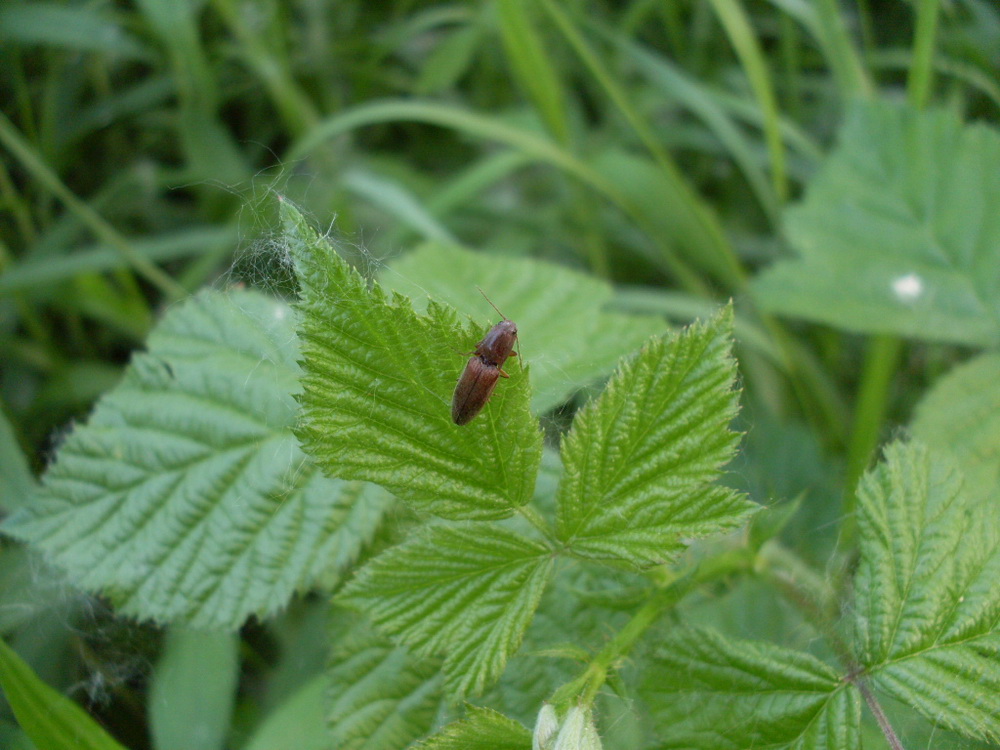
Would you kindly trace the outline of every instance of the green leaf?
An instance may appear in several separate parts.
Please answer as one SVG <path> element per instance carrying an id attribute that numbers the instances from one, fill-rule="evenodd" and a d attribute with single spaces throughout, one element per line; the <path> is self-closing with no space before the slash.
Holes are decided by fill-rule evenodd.
<path id="1" fill-rule="evenodd" d="M 69 6 L 54 2 L 40 2 L 36 1 L 29 3 L 12 3 L 0 10 L 0 40 L 24 44 L 35 44 L 81 51 L 103 53 L 124 58 L 148 61 L 154 56 L 114 21 L 112 16 L 93 7 Z"/>
<path id="2" fill-rule="evenodd" d="M 948 450 L 957 458 L 965 480 L 965 490 L 974 502 L 994 502 L 1000 482 L 1000 355 L 990 353 L 981 355 L 956 368 L 938 381 L 917 407 L 912 427 L 913 434 L 934 450 Z"/>
<path id="3" fill-rule="evenodd" d="M 401 750 L 430 732 L 434 725 L 442 704 L 440 674 L 435 663 L 420 662 L 404 648 L 394 646 L 373 631 L 367 623 L 361 621 L 334 648 L 329 674 L 332 705 L 329 716 L 332 746 L 338 750 Z"/>
<path id="4" fill-rule="evenodd" d="M 483 750 L 530 750 L 532 743 L 531 732 L 521 724 L 492 709 L 470 705 L 466 717 L 448 725 L 431 737 L 415 746 L 420 750 L 475 750 L 479 747 Z"/>
<path id="5" fill-rule="evenodd" d="M 119 385 L 100 401 L 87 424 L 75 430 L 60 448 L 35 501 L 10 517 L 2 528 L 47 554 L 78 586 L 108 594 L 125 614 L 162 621 L 183 621 L 202 629 L 238 627 L 251 613 L 263 616 L 281 609 L 296 589 L 351 564 L 374 534 L 391 500 L 377 488 L 326 479 L 304 458 L 290 429 L 296 418 L 297 348 L 290 309 L 284 303 L 251 292 L 203 293 L 172 309 L 149 337 L 148 353 L 136 355 Z"/>
<path id="6" fill-rule="evenodd" d="M 683 630 L 670 635 L 646 668 L 642 687 L 662 730 L 658 748 L 684 748 L 688 750 L 741 750 L 749 748 L 816 750 L 860 748 L 860 700 L 857 690 L 843 681 L 834 669 L 810 655 L 771 644 L 731 640 L 712 630 Z"/>
<path id="7" fill-rule="evenodd" d="M 365 612 L 382 630 L 400 639 L 419 656 L 443 655 L 447 691 L 454 697 L 480 692 L 501 675 L 509 657 L 517 650 L 550 575 L 553 559 L 550 549 L 488 522 L 426 527 L 404 543 L 385 552 L 362 569 L 342 593 L 342 601 Z"/>
<path id="8" fill-rule="evenodd" d="M 0 409 L 0 509 L 10 511 L 25 504 L 30 495 L 35 491 L 37 485 L 29 469 L 27 460 L 18 442 L 13 428 L 5 414 Z"/>
<path id="9" fill-rule="evenodd" d="M 609 374 L 620 357 L 635 350 L 653 334 L 664 332 L 665 324 L 660 317 L 624 314 L 602 310 L 612 300 L 613 290 L 606 282 L 553 264 L 470 252 L 453 245 L 427 243 L 396 261 L 381 275 L 382 284 L 412 298 L 418 306 L 429 297 L 445 302 L 462 312 L 476 312 L 476 320 L 495 321 L 498 316 L 477 288 L 481 288 L 502 313 L 518 324 L 518 350 L 531 368 L 533 409 L 543 413 L 564 402 L 576 391 Z M 448 359 L 456 358 L 449 352 Z"/>
<path id="10" fill-rule="evenodd" d="M 940 449 L 933 456 L 924 445 L 895 443 L 886 448 L 884 461 L 862 479 L 858 492 L 861 557 L 855 584 L 857 593 L 855 630 L 860 660 L 879 687 L 914 707 L 931 720 L 974 738 L 1000 741 L 1000 713 L 996 712 L 1000 685 L 1000 535 L 995 495 L 988 503 L 970 503 L 962 490 L 962 477 L 953 461 Z"/>
<path id="11" fill-rule="evenodd" d="M 220 750 L 224 747 L 231 721 L 239 670 L 239 639 L 235 634 L 202 632 L 173 628 L 167 634 L 162 654 L 154 673 L 150 689 L 149 708 L 150 730 L 156 750 Z"/>
<path id="12" fill-rule="evenodd" d="M 760 276 L 754 284 L 757 299 L 768 310 L 861 332 L 894 334 L 971 345 L 995 345 L 1000 339 L 1000 218 L 992 198 L 1000 192 L 1000 134 L 985 125 L 964 126 L 952 112 L 913 110 L 903 106 L 880 103 L 856 106 L 841 133 L 840 145 L 808 188 L 806 199 L 787 214 L 786 231 L 800 258 L 781 261 Z"/>
<path id="13" fill-rule="evenodd" d="M 683 549 L 687 540 L 737 527 L 757 507 L 735 491 L 710 484 L 734 452 L 739 436 L 727 427 L 737 410 L 738 392 L 734 390 L 735 362 L 731 356 L 732 309 L 728 308 L 708 323 L 693 325 L 678 334 L 652 339 L 638 355 L 622 363 L 601 396 L 579 411 L 561 446 L 564 474 L 558 493 L 558 535 L 577 555 L 609 561 L 624 560 L 639 567 L 667 561 Z"/>
<path id="14" fill-rule="evenodd" d="M 36 746 L 45 750 L 125 750 L 111 736 L 78 705 L 40 680 L 30 667 L 0 639 L 0 684 L 20 726 Z"/>
<path id="15" fill-rule="evenodd" d="M 541 433 L 536 419 L 530 414 L 527 369 L 508 362 L 510 377 L 499 383 L 483 413 L 464 427 L 451 422 L 451 395 L 468 358 L 455 352 L 470 352 L 486 330 L 477 326 L 460 327 L 454 311 L 432 303 L 425 318 L 415 314 L 408 300 L 395 293 L 390 301 L 377 283 L 370 288 L 305 222 L 287 202 L 282 207 L 287 239 L 300 281 L 303 349 L 303 416 L 298 432 L 307 451 L 329 475 L 349 479 L 363 479 L 381 484 L 418 509 L 449 518 L 502 518 L 531 499 L 541 453 Z"/>
<path id="16" fill-rule="evenodd" d="M 325 729 L 325 704 L 324 697 L 329 688 L 327 675 L 321 674 L 311 679 L 266 716 L 242 750 L 273 750 L 284 747 L 300 750 L 329 750 L 334 746 Z"/>

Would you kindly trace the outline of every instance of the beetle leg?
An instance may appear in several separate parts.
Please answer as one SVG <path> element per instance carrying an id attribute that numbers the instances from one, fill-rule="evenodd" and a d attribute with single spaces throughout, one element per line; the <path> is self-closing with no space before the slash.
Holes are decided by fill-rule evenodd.
<path id="1" fill-rule="evenodd" d="M 510 377 L 503 369 L 498 367 L 497 369 L 498 369 L 500 375 L 505 378 L 509 378 Z"/>

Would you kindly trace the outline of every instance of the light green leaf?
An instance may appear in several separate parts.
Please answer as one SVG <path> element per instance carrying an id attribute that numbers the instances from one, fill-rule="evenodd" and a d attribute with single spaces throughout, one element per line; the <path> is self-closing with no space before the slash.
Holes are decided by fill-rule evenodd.
<path id="1" fill-rule="evenodd" d="M 0 639 L 0 685 L 22 729 L 37 747 L 46 750 L 125 750 L 107 732 L 78 705 L 43 682 L 16 653 Z"/>
<path id="2" fill-rule="evenodd" d="M 734 390 L 735 362 L 731 356 L 732 309 L 728 308 L 708 323 L 693 325 L 678 334 L 652 339 L 638 355 L 622 363 L 601 396 L 580 410 L 562 444 L 564 476 L 559 488 L 558 534 L 575 554 L 608 561 L 624 560 L 640 567 L 667 561 L 683 549 L 687 540 L 730 529 L 742 523 L 756 506 L 735 491 L 710 484 L 734 452 L 739 436 L 727 427 L 737 411 L 738 392 Z"/>
<path id="3" fill-rule="evenodd" d="M 302 686 L 266 716 L 242 750 L 272 750 L 285 747 L 297 750 L 329 750 L 334 747 L 326 729 L 324 697 L 329 688 L 327 675 L 321 674 L 316 676 Z"/>
<path id="4" fill-rule="evenodd" d="M 429 297 L 449 303 L 459 311 L 473 313 L 477 321 L 497 321 L 497 314 L 477 289 L 481 288 L 503 314 L 518 324 L 518 348 L 526 363 L 530 363 L 533 395 L 532 406 L 539 412 L 546 412 L 568 399 L 575 391 L 609 374 L 620 357 L 636 349 L 652 335 L 664 331 L 666 326 L 660 317 L 623 314 L 604 310 L 614 297 L 612 287 L 601 280 L 555 265 L 527 259 L 514 259 L 466 251 L 456 246 L 429 243 L 393 262 L 381 276 L 383 285 L 412 297 L 418 307 Z M 450 351 L 446 357 L 456 359 Z"/>
<path id="5" fill-rule="evenodd" d="M 844 682 L 834 669 L 808 654 L 765 643 L 732 640 L 710 630 L 682 630 L 669 637 L 645 669 L 643 691 L 662 730 L 657 747 L 693 750 L 743 750 L 749 748 L 820 750 L 860 748 L 860 701 L 858 691 Z"/>
<path id="6" fill-rule="evenodd" d="M 418 661 L 405 648 L 393 646 L 363 622 L 357 624 L 336 646 L 332 655 L 332 666 L 329 672 L 331 705 L 329 720 L 333 747 L 339 750 L 401 750 L 430 732 L 441 708 L 442 700 L 440 674 L 436 664 Z"/>
<path id="7" fill-rule="evenodd" d="M 427 527 L 400 545 L 385 552 L 362 569 L 343 591 L 342 601 L 366 612 L 382 630 L 400 639 L 419 656 L 443 655 L 447 692 L 456 697 L 481 692 L 501 675 L 509 657 L 517 650 L 550 575 L 554 555 L 548 548 L 489 522 Z"/>
<path id="8" fill-rule="evenodd" d="M 30 3 L 11 3 L 0 9 L 0 40 L 24 44 L 35 44 L 81 51 L 102 53 L 119 56 L 126 59 L 149 60 L 154 56 L 114 21 L 113 16 L 94 7 L 70 6 L 54 2 L 41 2 L 35 0 Z"/>
<path id="9" fill-rule="evenodd" d="M 1000 681 L 1000 527 L 996 495 L 987 503 L 971 504 L 962 491 L 962 478 L 953 461 L 940 449 L 933 457 L 925 445 L 895 443 L 886 448 L 884 461 L 863 477 L 858 492 L 861 559 L 856 578 L 856 637 L 860 660 L 879 687 L 921 711 L 929 719 L 975 738 L 1000 741 L 1000 714 L 997 710 Z"/>
<path id="10" fill-rule="evenodd" d="M 531 732 L 521 724 L 492 709 L 470 705 L 466 716 L 462 719 L 446 726 L 439 732 L 416 746 L 417 750 L 475 750 L 479 747 L 483 750 L 530 750 L 532 743 Z"/>
<path id="11" fill-rule="evenodd" d="M 0 410 L 0 509 L 9 511 L 24 504 L 37 486 L 13 429 L 5 414 Z"/>
<path id="12" fill-rule="evenodd" d="M 378 488 L 325 479 L 305 458 L 290 431 L 296 416 L 297 346 L 288 305 L 251 292 L 203 293 L 172 309 L 149 337 L 148 353 L 136 355 L 119 385 L 101 400 L 87 424 L 75 430 L 60 448 L 35 501 L 8 518 L 2 529 L 47 554 L 78 586 L 108 594 L 125 614 L 162 621 L 183 621 L 202 629 L 238 627 L 251 613 L 263 616 L 281 609 L 296 589 L 351 564 L 376 531 L 391 500 Z"/>
<path id="13" fill-rule="evenodd" d="M 956 368 L 938 381 L 917 407 L 912 427 L 913 434 L 934 450 L 948 450 L 957 458 L 965 480 L 965 490 L 973 502 L 997 502 L 997 489 L 1000 485 L 1000 355 L 991 353 L 981 355 Z"/>
<path id="14" fill-rule="evenodd" d="M 168 632 L 161 657 L 154 673 L 150 690 L 149 709 L 150 728 L 154 746 L 158 750 L 220 750 L 224 748 L 231 720 L 239 671 L 239 639 L 235 634 L 192 631 L 175 627 Z"/>
<path id="15" fill-rule="evenodd" d="M 840 144 L 808 189 L 806 199 L 787 214 L 786 231 L 800 258 L 780 262 L 761 275 L 754 284 L 757 300 L 770 310 L 860 332 L 897 334 L 923 339 L 974 345 L 995 345 L 1000 339 L 1000 217 L 993 200 L 1000 191 L 1000 134 L 985 125 L 964 126 L 952 112 L 916 111 L 903 106 L 880 103 L 856 105 L 841 133 Z"/>
<path id="16" fill-rule="evenodd" d="M 370 287 L 309 227 L 295 209 L 283 203 L 286 234 L 301 285 L 303 360 L 303 418 L 298 431 L 308 452 L 330 475 L 348 479 L 363 479 L 381 484 L 416 508 L 448 518 L 504 518 L 531 498 L 541 453 L 541 433 L 536 419 L 530 414 L 527 369 L 508 362 L 509 378 L 500 382 L 484 411 L 468 425 L 458 426 L 451 421 L 451 395 L 468 358 L 455 352 L 470 352 L 486 330 L 474 325 L 461 328 L 456 313 L 438 304 L 429 305 L 427 317 L 417 316 L 408 301 L 398 294 L 390 300 L 377 283 Z"/>

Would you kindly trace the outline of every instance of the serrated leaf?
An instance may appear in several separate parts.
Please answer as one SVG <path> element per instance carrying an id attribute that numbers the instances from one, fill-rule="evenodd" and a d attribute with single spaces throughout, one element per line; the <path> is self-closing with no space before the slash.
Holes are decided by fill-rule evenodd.
<path id="1" fill-rule="evenodd" d="M 455 697 L 481 692 L 501 675 L 509 657 L 515 652 L 534 613 L 551 571 L 553 557 L 550 549 L 491 523 L 471 523 L 459 525 L 427 527 L 404 543 L 385 552 L 362 569 L 344 590 L 341 600 L 364 611 L 384 631 L 395 636 L 421 656 L 443 655 L 448 693 Z"/>
<path id="2" fill-rule="evenodd" d="M 993 199 L 1000 191 L 1000 134 L 985 125 L 964 126 L 953 112 L 922 111 L 883 102 L 856 105 L 841 132 L 840 143 L 807 190 L 806 199 L 786 215 L 785 230 L 800 258 L 779 262 L 755 280 L 755 296 L 768 310 L 862 332 L 898 334 L 923 339 L 975 345 L 995 345 L 1000 339 L 1000 216 Z"/>
<path id="3" fill-rule="evenodd" d="M 810 655 L 766 643 L 732 640 L 712 630 L 682 630 L 671 635 L 648 664 L 643 679 L 643 692 L 652 707 L 660 733 L 658 748 L 684 748 L 688 750 L 742 750 L 749 748 L 812 750 L 847 750 L 860 747 L 860 700 L 857 690 L 845 683 L 834 669 Z"/>
<path id="4" fill-rule="evenodd" d="M 402 750 L 431 731 L 442 704 L 441 678 L 436 664 L 419 661 L 403 647 L 396 647 L 374 632 L 366 622 L 359 622 L 334 648 L 329 672 L 331 705 L 329 718 L 332 746 L 338 750 Z"/>
<path id="5" fill-rule="evenodd" d="M 0 410 L 0 509 L 10 511 L 24 504 L 37 485 L 28 467 L 27 461 L 18 442 L 12 426 L 4 413 Z"/>
<path id="6" fill-rule="evenodd" d="M 988 504 L 971 505 L 962 490 L 962 478 L 953 460 L 940 451 L 934 457 L 924 445 L 895 443 L 886 448 L 884 461 L 863 477 L 858 492 L 861 559 L 856 576 L 856 637 L 859 658 L 878 686 L 921 711 L 927 718 L 975 738 L 1000 741 L 1000 714 L 997 710 L 1000 687 L 1000 541 L 1000 530 L 995 495 Z"/>
<path id="7" fill-rule="evenodd" d="M 997 490 L 1000 485 L 1000 355 L 990 353 L 981 355 L 956 368 L 939 380 L 918 405 L 912 425 L 913 434 L 934 450 L 940 449 L 949 451 L 956 457 L 965 479 L 965 489 L 972 502 L 995 502 Z"/>
<path id="8" fill-rule="evenodd" d="M 34 672 L 16 653 L 0 639 L 0 686 L 22 729 L 37 747 L 46 750 L 125 750 L 107 732 L 78 705 L 43 682 Z"/>
<path id="9" fill-rule="evenodd" d="M 532 746 L 531 732 L 521 724 L 492 709 L 470 705 L 465 717 L 446 726 L 434 735 L 416 746 L 417 750 L 475 750 L 479 747 L 483 750 L 530 750 Z"/>
<path id="10" fill-rule="evenodd" d="M 738 393 L 734 390 L 735 362 L 730 355 L 732 312 L 729 308 L 707 324 L 695 324 L 679 334 L 652 339 L 638 355 L 624 362 L 598 398 L 579 411 L 561 445 L 564 473 L 558 495 L 558 535 L 575 553 L 591 558 L 646 566 L 667 561 L 683 549 L 687 540 L 732 528 L 743 522 L 756 506 L 737 492 L 710 484 L 733 454 L 739 437 L 727 427 L 737 411 Z"/>
<path id="11" fill-rule="evenodd" d="M 470 352 L 486 330 L 475 326 L 460 327 L 455 312 L 433 303 L 425 316 L 417 316 L 408 301 L 397 293 L 390 301 L 377 283 L 370 287 L 307 225 L 295 208 L 282 204 L 286 235 L 300 281 L 303 349 L 303 419 L 298 431 L 308 452 L 332 476 L 378 482 L 420 510 L 455 519 L 506 517 L 531 498 L 541 454 L 541 433 L 536 419 L 530 414 L 527 370 L 508 363 L 509 378 L 499 383 L 484 411 L 468 425 L 458 426 L 451 421 L 451 397 L 468 358 L 455 352 Z"/>
<path id="12" fill-rule="evenodd" d="M 519 351 L 531 368 L 533 408 L 541 414 L 564 402 L 576 391 L 609 374 L 620 357 L 635 350 L 651 336 L 665 331 L 665 321 L 656 316 L 630 315 L 605 310 L 614 293 L 608 283 L 563 267 L 538 261 L 475 253 L 442 243 L 426 243 L 413 252 L 393 261 L 381 277 L 383 284 L 411 297 L 418 306 L 429 296 L 446 302 L 460 311 L 475 314 L 475 320 L 496 320 L 497 314 L 479 292 L 480 287 L 501 312 L 519 326 Z"/>
<path id="13" fill-rule="evenodd" d="M 290 431 L 296 416 L 297 346 L 288 305 L 255 293 L 234 291 L 227 294 L 204 292 L 172 309 L 149 337 L 147 353 L 136 355 L 119 385 L 101 400 L 86 425 L 76 429 L 61 447 L 35 500 L 10 517 L 1 528 L 45 553 L 77 585 L 109 595 L 125 614 L 162 621 L 182 621 L 203 629 L 238 627 L 250 614 L 265 616 L 283 607 L 295 589 L 350 564 L 375 532 L 391 500 L 378 488 L 326 479 L 305 458 Z"/>

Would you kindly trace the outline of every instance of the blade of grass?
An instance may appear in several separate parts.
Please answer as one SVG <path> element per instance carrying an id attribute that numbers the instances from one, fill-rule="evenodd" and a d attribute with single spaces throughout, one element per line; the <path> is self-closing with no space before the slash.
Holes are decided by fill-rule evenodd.
<path id="1" fill-rule="evenodd" d="M 550 132 L 557 141 L 564 144 L 569 142 L 569 128 L 563 87 L 558 74 L 529 15 L 526 0 L 498 0 L 501 37 L 515 77 L 531 98 Z"/>
<path id="2" fill-rule="evenodd" d="M 687 209 L 697 220 L 703 235 L 703 250 L 717 257 L 719 267 L 726 273 L 725 282 L 734 289 L 741 289 L 746 279 L 746 274 L 725 234 L 717 217 L 684 177 L 680 169 L 667 152 L 659 143 L 646 122 L 631 104 L 625 92 L 610 73 L 570 19 L 559 6 L 549 0 L 541 0 L 541 4 L 589 71 L 624 117 L 669 180 L 677 185 L 677 194 L 681 196 Z"/>
<path id="3" fill-rule="evenodd" d="M 566 103 L 569 96 L 531 16 L 530 9 L 536 3 L 525 0 L 500 0 L 501 35 L 514 76 L 528 93 L 547 128 L 557 142 L 567 146 L 570 142 L 570 130 Z M 572 201 L 572 215 L 579 225 L 583 243 L 593 272 L 604 279 L 611 275 L 605 234 L 599 225 L 596 208 L 591 197 L 574 185 Z"/>
<path id="4" fill-rule="evenodd" d="M 740 60 L 763 115 L 765 138 L 770 156 L 773 188 L 779 202 L 783 204 L 789 195 L 783 143 L 779 130 L 778 108 L 770 73 L 761 48 L 742 5 L 736 0 L 712 0 L 712 5 Z"/>
<path id="5" fill-rule="evenodd" d="M 0 113 L 0 141 L 30 175 L 64 203 L 70 211 L 99 238 L 118 252 L 130 267 L 171 300 L 186 296 L 187 291 L 178 285 L 171 277 L 142 255 L 102 217 L 71 191 L 47 165 L 42 158 L 23 137 L 6 116 Z"/>
<path id="6" fill-rule="evenodd" d="M 938 0 L 918 0 L 916 4 L 917 15 L 912 63 L 907 84 L 907 96 L 909 104 L 915 108 L 922 109 L 927 105 L 931 93 L 936 30 L 940 4 Z"/>
<path id="7" fill-rule="evenodd" d="M 692 77 L 663 57 L 654 54 L 627 39 L 616 37 L 611 40 L 639 69 L 654 86 L 682 104 L 703 122 L 729 152 L 733 160 L 739 167 L 758 201 L 774 226 L 778 225 L 780 211 L 776 195 L 771 188 L 764 171 L 760 168 L 756 154 L 744 135 L 727 114 L 715 98 L 710 95 L 708 87 Z"/>
<path id="8" fill-rule="evenodd" d="M 854 97 L 871 98 L 874 94 L 873 86 L 851 40 L 836 0 L 818 0 L 814 3 L 803 0 L 769 0 L 772 4 L 782 10 L 802 25 L 816 41 L 833 74 L 843 98 Z"/>
<path id="9" fill-rule="evenodd" d="M 233 0 L 213 0 L 211 4 L 227 25 L 239 45 L 239 54 L 262 82 L 289 132 L 293 136 L 302 136 L 319 121 L 319 115 L 315 107 L 290 71 L 291 63 L 283 46 L 279 49 L 274 49 L 280 42 L 270 47 L 258 32 L 259 24 L 248 24 L 251 17 Z M 283 40 L 292 36 L 278 29 L 271 39 Z M 275 12 L 270 14 L 271 23 L 277 23 L 282 14 Z"/>
<path id="10" fill-rule="evenodd" d="M 966 63 L 944 55 L 939 51 L 932 57 L 932 66 L 937 74 L 950 76 L 986 96 L 1000 111 L 1000 86 L 995 79 L 982 69 L 972 64 Z M 911 50 L 883 49 L 872 55 L 871 62 L 874 67 L 888 69 L 909 71 L 913 66 Z"/>
<path id="11" fill-rule="evenodd" d="M 290 162 L 300 160 L 331 138 L 356 128 L 381 122 L 408 121 L 426 122 L 481 138 L 506 144 L 542 162 L 558 168 L 589 186 L 642 225 L 642 219 L 638 217 L 626 198 L 614 185 L 586 163 L 554 142 L 536 134 L 455 106 L 411 100 L 383 100 L 360 105 L 325 120 L 292 147 L 285 159 Z M 702 280 L 664 239 L 651 235 L 659 249 L 658 264 L 685 289 L 696 291 L 705 289 Z"/>
<path id="12" fill-rule="evenodd" d="M 48 292 L 52 286 L 66 281 L 82 273 L 106 271 L 120 268 L 128 263 L 115 248 L 100 245 L 85 248 L 75 252 L 54 257 L 46 256 L 11 265 L 0 278 L 0 297 L 17 292 Z M 152 262 L 175 260 L 198 255 L 207 248 L 222 244 L 232 244 L 236 238 L 236 232 L 230 228 L 205 227 L 189 229 L 145 239 L 134 240 L 130 244 L 137 253 Z"/>

